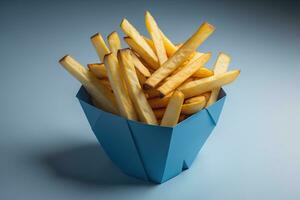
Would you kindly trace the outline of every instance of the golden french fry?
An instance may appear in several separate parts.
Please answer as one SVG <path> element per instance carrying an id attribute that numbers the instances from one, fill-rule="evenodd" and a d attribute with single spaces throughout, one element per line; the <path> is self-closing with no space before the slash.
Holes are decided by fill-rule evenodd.
<path id="1" fill-rule="evenodd" d="M 157 89 L 153 88 L 152 89 L 146 90 L 144 91 L 147 97 L 148 98 L 152 98 L 161 96 L 160 95 L 160 93 Z"/>
<path id="2" fill-rule="evenodd" d="M 110 49 L 112 53 L 116 56 L 117 56 L 117 51 L 122 48 L 121 46 L 121 42 L 117 32 L 113 31 L 115 32 L 113 32 L 109 35 L 108 36 L 107 38 Z"/>
<path id="3" fill-rule="evenodd" d="M 129 39 L 125 40 L 129 46 L 141 56 L 149 65 L 155 69 L 159 67 L 158 59 L 155 53 L 144 39 L 136 29 L 134 26 L 129 23 L 127 19 L 123 19 L 120 25 L 121 28 L 128 37 L 129 35 L 130 39 L 130 41 L 128 41 Z"/>
<path id="4" fill-rule="evenodd" d="M 160 35 L 161 33 L 162 38 L 168 57 L 171 57 L 179 48 L 179 47 L 175 45 L 166 37 L 164 33 L 160 30 Z"/>
<path id="5" fill-rule="evenodd" d="M 149 77 L 145 84 L 145 87 L 148 88 L 155 87 L 160 82 L 173 72 L 179 66 L 185 61 L 187 60 L 192 53 L 196 51 L 197 47 L 203 43 L 213 32 L 215 28 L 211 25 L 207 23 L 203 23 L 192 37 L 189 38 L 168 60 Z"/>
<path id="6" fill-rule="evenodd" d="M 169 101 L 172 96 L 172 93 L 171 93 L 167 95 L 162 98 L 159 97 L 148 99 L 148 101 L 150 105 L 153 109 L 165 107 L 168 105 Z"/>
<path id="7" fill-rule="evenodd" d="M 184 96 L 182 92 L 179 91 L 175 91 L 170 99 L 165 112 L 161 121 L 161 126 L 171 126 L 169 127 L 175 126 L 178 122 L 181 111 L 181 108 L 184 100 Z"/>
<path id="8" fill-rule="evenodd" d="M 97 33 L 91 37 L 91 41 L 101 61 L 103 62 L 104 56 L 109 53 L 110 53 L 110 51 L 105 42 L 101 34 L 99 33 Z"/>
<path id="9" fill-rule="evenodd" d="M 203 98 L 204 97 L 206 101 L 207 102 L 210 96 L 210 93 L 212 92 L 206 92 L 202 94 L 201 95 L 192 97 L 187 99 L 186 98 L 184 103 L 187 104 L 197 102 L 202 100 Z"/>
<path id="10" fill-rule="evenodd" d="M 185 66 L 178 72 L 174 75 L 169 78 L 163 85 L 158 88 L 158 90 L 163 96 L 174 90 L 179 86 L 186 80 L 190 77 L 198 70 L 210 59 L 211 55 L 211 53 L 208 53 L 204 54 L 194 61 L 190 62 Z"/>
<path id="11" fill-rule="evenodd" d="M 100 79 L 107 78 L 107 75 L 105 65 L 102 63 L 92 63 L 94 64 L 89 64 L 87 65 L 90 71 Z"/>
<path id="12" fill-rule="evenodd" d="M 136 72 L 140 85 L 144 84 L 144 82 L 145 82 L 147 78 L 137 70 L 136 71 Z"/>
<path id="13" fill-rule="evenodd" d="M 148 69 L 140 60 L 136 55 L 137 54 L 132 53 L 132 60 L 135 67 L 144 77 L 150 77 L 151 75 L 150 71 Z"/>
<path id="14" fill-rule="evenodd" d="M 206 100 L 204 96 L 202 96 L 197 99 L 199 100 L 191 103 L 186 103 L 182 105 L 181 113 L 186 114 L 188 115 L 193 114 L 201 110 L 205 107 L 206 103 Z"/>
<path id="15" fill-rule="evenodd" d="M 201 68 L 193 74 L 193 77 L 198 78 L 205 78 L 211 76 L 215 75 L 214 74 L 214 72 L 204 67 Z"/>
<path id="16" fill-rule="evenodd" d="M 139 82 L 134 65 L 132 61 L 132 52 L 128 49 L 123 49 L 118 51 L 118 59 L 121 64 L 123 68 L 124 75 L 126 82 L 129 95 L 134 103 L 135 108 L 138 114 L 140 121 L 150 124 L 157 125 L 157 120 L 153 111 L 151 107 L 148 102 Z"/>
<path id="17" fill-rule="evenodd" d="M 152 39 L 157 57 L 160 64 L 161 65 L 168 59 L 164 45 L 159 29 L 157 24 L 155 20 L 148 10 L 145 15 L 145 21 L 146 27 Z"/>
<path id="18" fill-rule="evenodd" d="M 223 53 L 220 53 L 214 66 L 214 74 L 218 75 L 219 74 L 225 73 L 227 71 L 229 64 L 231 60 L 230 56 Z M 211 94 L 206 106 L 207 107 L 211 105 L 216 102 L 219 95 L 220 88 L 214 88 L 211 92 Z"/>
<path id="19" fill-rule="evenodd" d="M 101 105 L 101 108 L 106 111 L 116 114 L 118 114 L 118 110 L 116 107 L 116 103 L 112 93 L 100 83 L 100 80 L 93 74 L 84 67 L 77 61 L 69 55 L 65 55 L 59 62 L 63 67 L 79 81 L 81 82 L 81 83 L 87 90 L 91 96 L 96 101 L 98 105 Z"/>
<path id="20" fill-rule="evenodd" d="M 112 53 L 105 55 L 104 60 L 104 61 L 107 72 L 108 77 L 116 99 L 117 104 L 119 109 L 120 115 L 128 119 L 132 120 L 136 120 L 138 119 L 135 110 L 134 106 L 127 92 L 126 86 L 124 84 L 124 80 L 122 79 L 123 75 L 122 76 L 122 71 L 120 68 L 117 57 L 113 54 Z"/>
<path id="21" fill-rule="evenodd" d="M 240 70 L 234 70 L 222 74 L 216 75 L 209 77 L 193 81 L 190 82 L 180 87 L 179 89 L 185 96 L 187 98 L 199 95 L 205 92 L 210 91 L 215 88 L 217 88 L 230 83 L 234 81 L 238 76 L 240 74 Z"/>
<path id="22" fill-rule="evenodd" d="M 99 81 L 101 84 L 112 92 L 113 92 L 109 81 L 108 79 L 100 79 Z"/>
<path id="23" fill-rule="evenodd" d="M 159 68 L 159 65 L 158 60 L 156 61 L 152 59 L 152 58 L 148 56 L 147 52 L 137 43 L 131 38 L 129 37 L 124 37 L 124 41 L 128 44 L 130 48 L 136 52 L 147 64 L 149 66 L 153 69 L 155 69 Z"/>
<path id="24" fill-rule="evenodd" d="M 143 37 L 144 39 L 154 52 L 155 52 L 155 49 L 153 41 L 151 39 L 144 36 Z"/>

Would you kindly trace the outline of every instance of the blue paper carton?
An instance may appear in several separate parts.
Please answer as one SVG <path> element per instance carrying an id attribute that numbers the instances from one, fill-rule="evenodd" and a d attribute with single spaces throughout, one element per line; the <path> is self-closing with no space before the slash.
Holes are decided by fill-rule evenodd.
<path id="1" fill-rule="evenodd" d="M 124 173 L 137 178 L 158 183 L 162 183 L 180 174 L 183 170 L 187 169 L 191 166 L 199 151 L 216 125 L 223 107 L 224 102 L 227 94 L 221 89 L 219 96 L 218 101 L 209 107 L 191 116 L 178 124 L 174 127 L 165 127 L 145 124 L 137 121 L 128 120 L 124 118 L 104 111 L 93 106 L 90 98 L 84 87 L 81 87 L 77 96 L 93 131 L 104 150 L 109 157 Z"/>

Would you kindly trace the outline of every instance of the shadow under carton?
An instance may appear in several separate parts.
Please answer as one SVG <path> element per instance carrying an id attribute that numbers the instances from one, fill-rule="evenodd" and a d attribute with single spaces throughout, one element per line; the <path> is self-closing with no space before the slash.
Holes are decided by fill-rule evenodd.
<path id="1" fill-rule="evenodd" d="M 141 122 L 129 120 L 124 118 L 104 111 L 93 106 L 89 94 L 82 86 L 76 96 L 78 98 L 92 129 L 107 155 L 124 173 L 137 178 L 158 183 L 162 183 L 178 175 L 184 170 L 189 168 L 192 164 L 198 153 L 216 125 L 223 107 L 226 95 L 223 89 L 220 90 L 218 101 L 212 105 L 189 117 L 173 127 L 166 127 L 146 124 Z"/>

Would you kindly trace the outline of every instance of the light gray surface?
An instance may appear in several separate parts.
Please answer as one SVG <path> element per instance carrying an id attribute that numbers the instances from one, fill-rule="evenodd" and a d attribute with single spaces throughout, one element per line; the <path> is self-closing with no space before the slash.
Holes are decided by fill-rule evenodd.
<path id="1" fill-rule="evenodd" d="M 48 1 L 0 1 L 0 23 L 1 27 L 0 48 L 0 86 L 1 92 L 0 117 L 0 199 L 159 199 L 264 199 L 299 199 L 300 171 L 299 119 L 300 31 L 299 3 L 274 1 L 263 3 L 253 1 L 245 2 L 189 1 L 180 1 L 148 3 L 140 1 L 110 1 L 106 2 L 96 1 Z M 175 178 L 161 185 L 146 184 L 124 175 L 116 169 L 104 154 L 91 131 L 75 95 L 80 85 L 57 64 L 58 59 L 68 52 L 84 64 L 98 61 L 88 38 L 96 32 L 102 32 L 105 36 L 114 30 L 121 31 L 118 27 L 122 17 L 126 17 L 145 34 L 143 15 L 148 8 L 167 35 L 175 42 L 184 41 L 205 19 L 217 27 L 215 34 L 199 49 L 203 51 L 212 51 L 215 59 L 219 50 L 229 53 L 233 59 L 230 69 L 241 68 L 241 75 L 235 83 L 225 88 L 228 95 L 219 123 L 191 168 Z"/>

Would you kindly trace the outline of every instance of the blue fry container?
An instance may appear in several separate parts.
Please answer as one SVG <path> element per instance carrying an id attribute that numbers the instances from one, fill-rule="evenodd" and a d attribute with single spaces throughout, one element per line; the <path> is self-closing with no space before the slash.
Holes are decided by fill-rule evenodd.
<path id="1" fill-rule="evenodd" d="M 141 122 L 133 121 L 104 111 L 95 107 L 92 103 L 89 95 L 85 89 L 81 87 L 76 96 L 79 100 L 82 107 L 91 127 L 99 142 L 108 156 L 118 168 L 126 174 L 137 178 L 156 183 L 162 183 L 178 175 L 183 171 L 190 168 L 198 153 L 216 125 L 218 121 L 227 94 L 221 89 L 217 102 L 212 105 L 189 117 L 173 127 L 165 127 L 145 124 Z"/>

